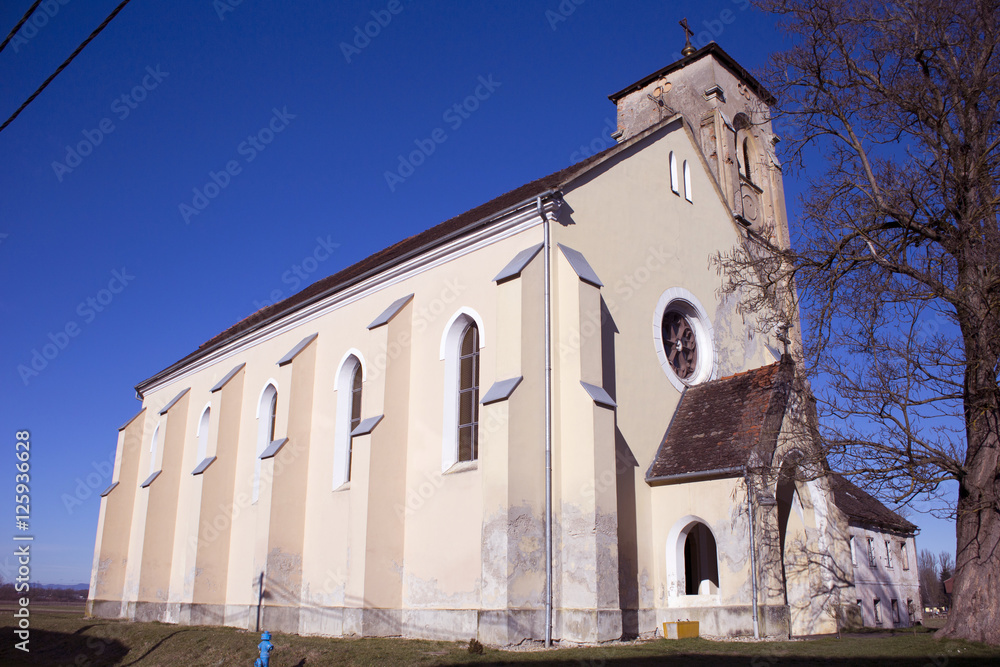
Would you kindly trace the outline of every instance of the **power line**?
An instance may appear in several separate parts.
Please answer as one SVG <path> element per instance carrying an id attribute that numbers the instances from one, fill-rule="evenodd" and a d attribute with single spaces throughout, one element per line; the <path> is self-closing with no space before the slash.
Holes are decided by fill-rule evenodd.
<path id="1" fill-rule="evenodd" d="M 0 46 L 0 51 L 2 51 L 31 15 L 41 2 L 41 0 L 36 0 L 27 11 L 20 20 L 14 27 Z"/>
<path id="2" fill-rule="evenodd" d="M 0 133 L 62 72 L 75 58 L 115 17 L 131 0 L 123 0 L 108 16 L 74 51 L 41 85 L 0 127 Z"/>

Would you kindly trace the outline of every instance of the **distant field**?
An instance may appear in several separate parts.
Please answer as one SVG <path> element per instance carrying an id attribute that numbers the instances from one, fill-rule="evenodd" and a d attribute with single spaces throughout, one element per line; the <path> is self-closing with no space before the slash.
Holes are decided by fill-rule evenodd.
<path id="1" fill-rule="evenodd" d="M 752 667 L 821 665 L 839 667 L 884 667 L 956 667 L 1000 664 L 1000 649 L 962 642 L 934 640 L 928 630 L 859 635 L 792 642 L 715 642 L 699 639 L 675 641 L 659 640 L 603 646 L 529 651 L 503 651 L 487 648 L 482 656 L 468 653 L 467 643 L 394 639 L 335 639 L 277 634 L 272 640 L 276 647 L 270 659 L 273 667 L 410 665 L 557 665 L 563 667 L 609 667 L 629 665 L 695 665 L 701 667 Z M 51 612 L 32 608 L 30 654 L 15 650 L 10 606 L 1 612 L 3 644 L 0 648 L 0 665 L 6 667 L 35 666 L 198 667 L 232 665 L 250 667 L 256 658 L 259 635 L 231 628 L 197 627 L 83 618 L 80 611 L 64 606 Z"/>

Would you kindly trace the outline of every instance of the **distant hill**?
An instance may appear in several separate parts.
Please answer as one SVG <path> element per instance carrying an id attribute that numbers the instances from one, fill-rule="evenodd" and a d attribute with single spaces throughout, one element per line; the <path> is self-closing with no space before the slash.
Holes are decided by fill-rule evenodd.
<path id="1" fill-rule="evenodd" d="M 67 589 L 77 591 L 89 591 L 89 584 L 84 583 L 74 584 L 44 584 L 36 582 L 30 582 L 29 587 L 34 590 L 47 589 Z"/>

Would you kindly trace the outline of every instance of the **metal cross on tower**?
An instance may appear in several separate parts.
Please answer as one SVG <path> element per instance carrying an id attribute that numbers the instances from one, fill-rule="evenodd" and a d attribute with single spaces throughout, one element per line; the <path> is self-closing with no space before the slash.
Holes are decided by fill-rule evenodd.
<path id="1" fill-rule="evenodd" d="M 679 22 L 685 33 L 686 42 L 684 47 L 681 52 L 683 56 L 688 56 L 695 52 L 696 50 L 691 43 L 690 37 L 694 36 L 694 32 L 689 28 L 686 17 Z"/>

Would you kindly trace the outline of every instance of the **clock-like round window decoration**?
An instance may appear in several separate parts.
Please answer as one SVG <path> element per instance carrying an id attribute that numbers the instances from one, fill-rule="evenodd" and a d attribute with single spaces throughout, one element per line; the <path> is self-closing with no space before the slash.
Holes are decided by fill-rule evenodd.
<path id="1" fill-rule="evenodd" d="M 687 380 L 693 376 L 697 367 L 698 357 L 698 345 L 695 330 L 690 320 L 679 310 L 671 309 L 664 316 L 662 326 L 662 339 L 668 361 L 674 373 L 682 380 Z"/>
<path id="2" fill-rule="evenodd" d="M 670 383 L 679 391 L 683 391 L 685 387 L 698 384 L 712 378 L 715 371 L 715 354 L 713 338 L 713 328 L 706 312 L 694 294 L 683 288 L 676 287 L 667 290 L 661 295 L 654 312 L 653 329 L 654 347 L 660 364 Z"/>

